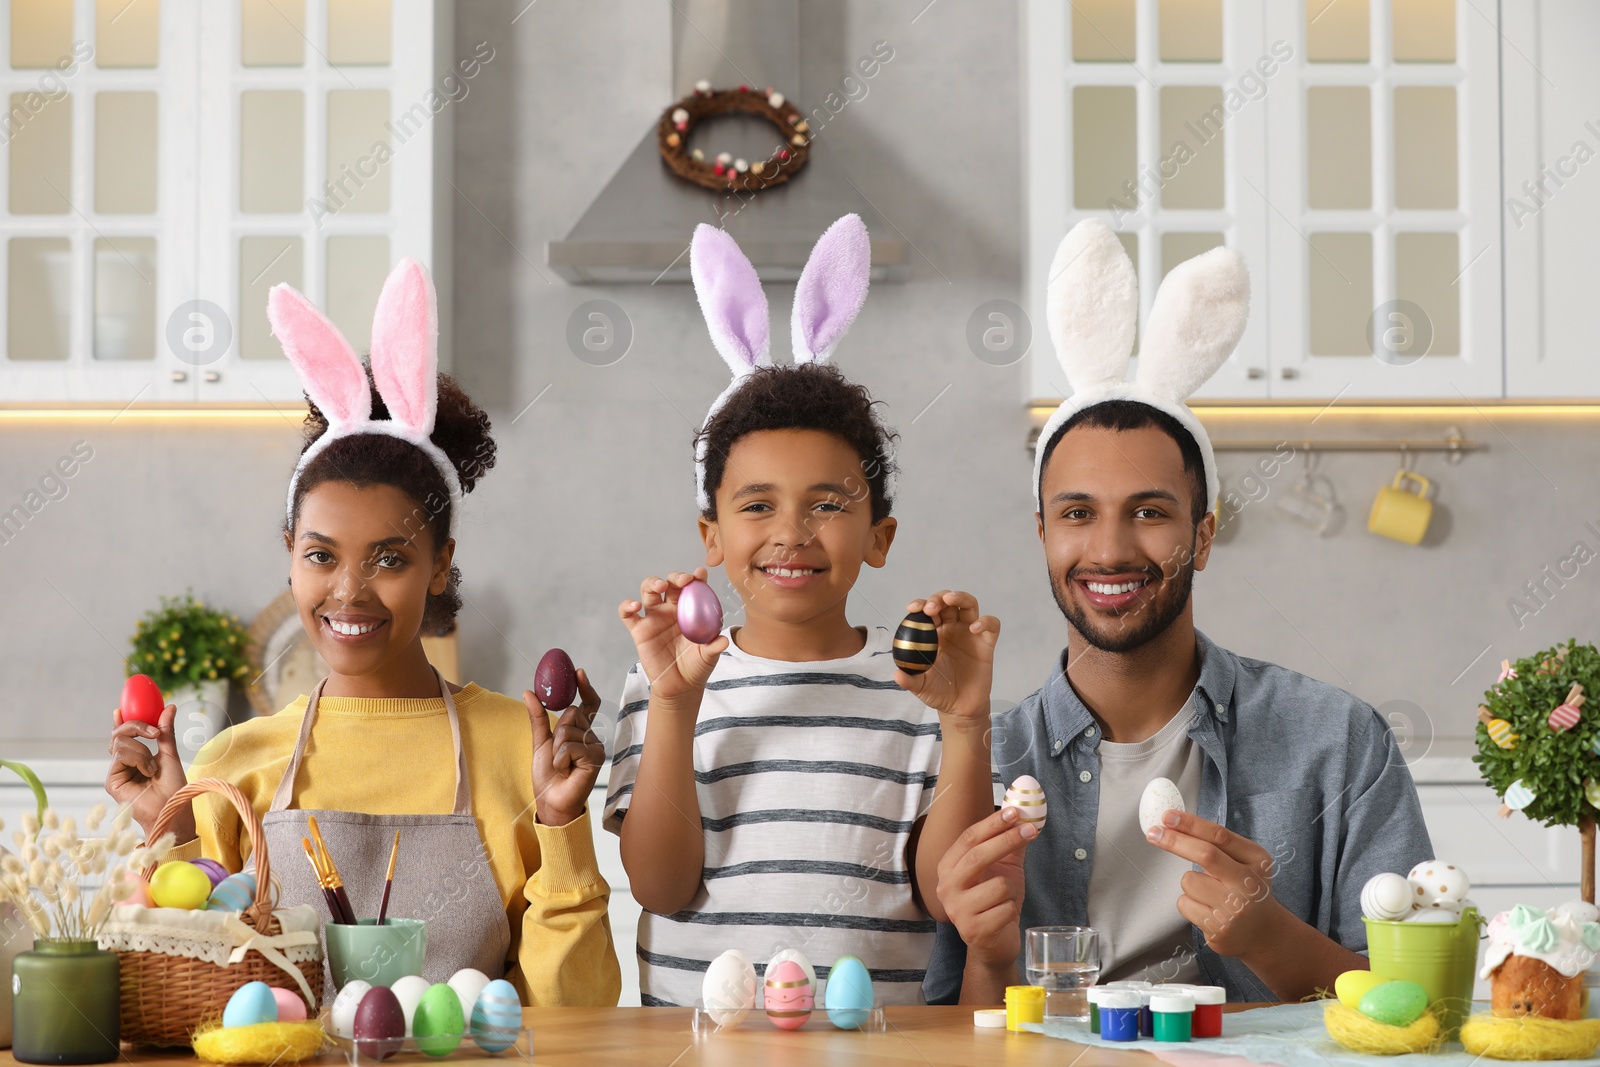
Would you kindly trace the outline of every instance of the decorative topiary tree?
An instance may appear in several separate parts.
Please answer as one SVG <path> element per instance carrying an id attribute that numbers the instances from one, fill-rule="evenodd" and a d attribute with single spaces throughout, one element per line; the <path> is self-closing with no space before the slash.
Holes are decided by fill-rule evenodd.
<path id="1" fill-rule="evenodd" d="M 1582 850 L 1580 881 L 1583 901 L 1595 903 L 1595 846 L 1596 818 L 1600 813 L 1600 649 L 1570 641 L 1513 663 L 1503 660 L 1500 678 L 1485 694 L 1479 709 L 1478 752 L 1474 759 L 1487 783 L 1503 798 L 1502 818 L 1517 810 L 1547 826 L 1578 826 Z"/>

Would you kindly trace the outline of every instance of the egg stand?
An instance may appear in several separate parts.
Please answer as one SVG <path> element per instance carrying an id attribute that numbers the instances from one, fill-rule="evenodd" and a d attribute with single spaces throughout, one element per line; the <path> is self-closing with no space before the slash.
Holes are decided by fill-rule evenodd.
<path id="1" fill-rule="evenodd" d="M 758 1005 L 743 1009 L 707 1009 L 702 999 L 694 1003 L 690 1026 L 691 1032 L 697 1036 L 707 1036 L 744 1027 L 748 1017 L 752 1015 L 766 1017 L 764 1008 Z M 813 1008 L 810 1018 L 792 1032 L 820 1030 L 831 1024 L 833 1028 L 880 1034 L 888 1032 L 889 1027 L 884 1004 L 876 999 L 865 1020 L 859 1026 L 843 1027 L 831 1021 L 829 1009 L 819 1006 Z M 772 1025 L 773 1030 L 784 1032 L 782 1028 Z"/>
<path id="2" fill-rule="evenodd" d="M 470 1023 L 459 1044 L 454 1050 L 441 1056 L 426 1052 L 417 1038 L 357 1040 L 334 1035 L 326 1010 L 320 1016 L 328 1041 L 336 1052 L 352 1067 L 370 1067 L 406 1056 L 417 1062 L 482 1059 L 511 1062 L 519 1060 L 532 1062 L 534 1031 L 529 1027 L 495 1032 L 504 1036 L 516 1036 L 511 1046 L 499 1052 L 489 1052 L 477 1047 L 471 1036 Z M 396 1051 L 386 1056 L 378 1056 L 372 1049 L 381 1044 L 384 1048 L 395 1047 Z M 439 1039 L 429 1038 L 430 1043 Z"/>

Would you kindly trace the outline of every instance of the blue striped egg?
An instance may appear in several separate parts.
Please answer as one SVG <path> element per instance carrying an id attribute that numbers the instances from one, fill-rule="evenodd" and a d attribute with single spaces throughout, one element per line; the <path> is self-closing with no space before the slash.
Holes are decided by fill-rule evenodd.
<path id="1" fill-rule="evenodd" d="M 472 1011 L 470 1027 L 474 1041 L 482 1050 L 492 1053 L 501 1052 L 515 1044 L 522 1027 L 522 1005 L 515 987 L 505 979 L 495 979 L 484 987 Z"/>
<path id="2" fill-rule="evenodd" d="M 206 905 L 207 911 L 220 911 L 239 912 L 250 906 L 254 901 L 258 886 L 255 874 L 251 870 L 231 875 L 215 886 Z"/>
<path id="3" fill-rule="evenodd" d="M 1518 779 L 1508 786 L 1503 798 L 1506 806 L 1519 811 L 1524 809 L 1536 799 L 1535 795 L 1531 789 L 1525 785 L 1523 779 Z"/>

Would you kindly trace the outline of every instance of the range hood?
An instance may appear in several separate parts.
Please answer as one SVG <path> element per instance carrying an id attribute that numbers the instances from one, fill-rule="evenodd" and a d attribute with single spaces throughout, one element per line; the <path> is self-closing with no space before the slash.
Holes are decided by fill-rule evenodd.
<path id="1" fill-rule="evenodd" d="M 871 236 L 873 280 L 903 281 L 909 269 L 909 246 L 849 179 L 838 155 L 839 141 L 818 135 L 805 168 L 788 182 L 751 195 L 720 194 L 676 178 L 659 157 L 655 123 L 565 237 L 547 242 L 546 263 L 572 284 L 689 282 L 687 251 L 694 227 L 700 223 L 724 224 L 765 281 L 794 281 L 819 235 L 837 218 L 851 211 L 861 216 Z M 719 88 L 742 84 L 773 86 L 808 107 L 799 79 L 799 0 L 672 0 L 673 100 L 689 94 L 697 80 L 708 79 Z M 731 116 L 718 121 L 718 127 L 741 121 Z"/>

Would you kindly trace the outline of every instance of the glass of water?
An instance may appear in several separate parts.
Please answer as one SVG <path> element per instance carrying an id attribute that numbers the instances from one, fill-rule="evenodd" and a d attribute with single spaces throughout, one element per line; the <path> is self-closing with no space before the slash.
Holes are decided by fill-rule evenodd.
<path id="1" fill-rule="evenodd" d="M 1026 976 L 1028 983 L 1046 989 L 1045 1017 L 1083 1020 L 1089 1017 L 1087 989 L 1097 982 L 1101 967 L 1097 933 L 1093 928 L 1072 926 L 1030 927 L 1026 932 Z"/>

